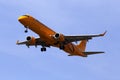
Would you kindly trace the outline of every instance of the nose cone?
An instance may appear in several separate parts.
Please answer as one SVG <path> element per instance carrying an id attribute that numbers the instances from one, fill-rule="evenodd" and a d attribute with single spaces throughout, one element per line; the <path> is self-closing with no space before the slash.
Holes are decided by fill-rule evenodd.
<path id="1" fill-rule="evenodd" d="M 18 19 L 18 21 L 22 21 L 28 18 L 27 16 L 20 16 Z"/>

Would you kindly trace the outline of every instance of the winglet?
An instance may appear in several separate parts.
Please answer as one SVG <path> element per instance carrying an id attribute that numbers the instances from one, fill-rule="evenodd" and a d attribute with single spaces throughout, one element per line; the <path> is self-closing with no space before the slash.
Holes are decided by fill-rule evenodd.
<path id="1" fill-rule="evenodd" d="M 100 36 L 104 36 L 105 35 L 107 31 L 106 31 L 102 34 L 100 34 Z"/>

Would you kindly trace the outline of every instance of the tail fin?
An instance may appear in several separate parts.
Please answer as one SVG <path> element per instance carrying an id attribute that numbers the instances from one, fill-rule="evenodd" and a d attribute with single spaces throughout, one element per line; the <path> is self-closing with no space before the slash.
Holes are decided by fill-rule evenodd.
<path id="1" fill-rule="evenodd" d="M 80 48 L 82 52 L 85 52 L 87 41 L 88 40 L 82 40 L 79 45 L 76 46 Z"/>
<path id="2" fill-rule="evenodd" d="M 101 51 L 99 52 L 94 51 L 96 52 L 85 52 L 87 41 L 88 40 L 82 40 L 79 45 L 76 46 L 81 49 L 81 50 L 84 55 L 84 57 L 88 57 L 86 56 L 88 55 L 96 54 L 105 53 Z"/>

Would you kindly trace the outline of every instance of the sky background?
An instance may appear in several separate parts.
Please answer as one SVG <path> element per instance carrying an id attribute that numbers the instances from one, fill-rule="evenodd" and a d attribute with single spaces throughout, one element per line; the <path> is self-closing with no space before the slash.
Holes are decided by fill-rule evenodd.
<path id="1" fill-rule="evenodd" d="M 120 38 L 119 33 L 120 35 L 120 0 L 33 0 L 0 0 L 0 56 L 0 80 L 120 80 L 120 43 L 119 45 Z M 29 14 L 36 18 L 37 19 L 57 32 L 62 33 L 66 35 L 71 35 L 94 34 L 98 34 L 103 32 L 107 29 L 107 34 L 103 37 L 98 38 L 94 38 L 94 39 L 89 41 L 87 45 L 87 51 L 105 51 L 105 54 L 93 55 L 86 57 L 88 58 L 78 57 L 68 57 L 66 53 L 56 48 L 50 47 L 52 48 L 47 48 L 47 51 L 43 53 L 40 50 L 41 47 L 36 48 L 31 46 L 29 50 L 26 46 L 17 46 L 16 43 L 17 40 L 23 41 L 25 40 L 27 36 L 33 36 L 37 37 L 39 36 L 30 31 L 26 35 L 24 32 L 24 28 L 17 20 L 19 16 L 26 14 Z"/>

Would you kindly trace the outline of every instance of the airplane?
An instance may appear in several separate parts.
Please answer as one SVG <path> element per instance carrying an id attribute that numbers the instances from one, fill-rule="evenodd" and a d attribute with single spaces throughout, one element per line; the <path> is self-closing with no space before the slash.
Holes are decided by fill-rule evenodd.
<path id="1" fill-rule="evenodd" d="M 87 52 L 85 51 L 86 47 L 87 41 L 93 38 L 94 37 L 100 37 L 105 35 L 106 34 L 106 30 L 104 33 L 96 35 L 88 35 L 72 36 L 66 36 L 60 33 L 58 33 L 54 31 L 39 21 L 33 17 L 29 15 L 23 15 L 19 17 L 18 20 L 26 29 L 25 28 L 25 33 L 27 33 L 29 28 L 31 30 L 40 36 L 38 37 L 40 38 L 36 38 L 32 36 L 28 36 L 26 39 L 26 41 L 20 42 L 18 40 L 16 44 L 19 45 L 26 45 L 29 49 L 29 46 L 33 46 L 37 47 L 38 46 L 42 46 L 41 51 L 42 52 L 46 51 L 47 46 L 48 47 L 52 47 L 51 46 L 59 48 L 59 49 L 64 51 L 68 53 L 68 56 L 76 56 L 87 57 L 88 55 L 95 54 L 104 53 L 103 51 Z M 76 45 L 77 44 L 72 43 L 74 42 L 78 42 L 76 41 L 80 41 L 80 43 Z"/>

